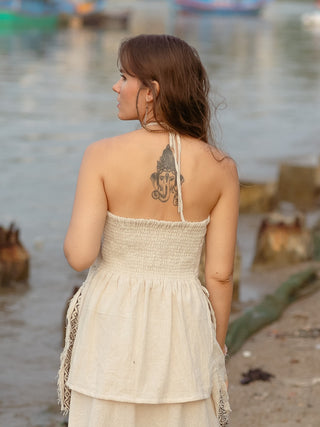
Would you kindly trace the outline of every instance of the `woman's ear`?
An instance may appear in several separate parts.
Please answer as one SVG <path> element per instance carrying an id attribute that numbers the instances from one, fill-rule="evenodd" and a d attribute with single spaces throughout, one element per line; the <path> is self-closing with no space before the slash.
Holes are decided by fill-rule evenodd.
<path id="1" fill-rule="evenodd" d="M 147 88 L 146 97 L 146 102 L 152 102 L 154 99 L 154 93 L 156 94 L 156 98 L 158 96 L 160 89 L 159 83 L 155 80 L 154 81 L 153 79 L 152 84 L 154 91 L 151 90 L 151 88 Z"/>

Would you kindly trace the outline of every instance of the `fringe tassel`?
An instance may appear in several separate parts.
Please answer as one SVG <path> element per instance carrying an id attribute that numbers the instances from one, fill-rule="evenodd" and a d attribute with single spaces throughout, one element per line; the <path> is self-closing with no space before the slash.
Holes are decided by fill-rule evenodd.
<path id="1" fill-rule="evenodd" d="M 60 368 L 58 374 L 58 379 L 57 383 L 58 389 L 58 402 L 60 405 L 63 415 L 67 415 L 70 409 L 71 391 L 67 385 L 68 376 L 69 376 L 70 367 L 72 351 L 77 331 L 81 297 L 84 286 L 83 284 L 70 301 L 66 317 L 67 321 L 65 341 L 64 349 L 60 357 Z"/>
<path id="2" fill-rule="evenodd" d="M 227 376 L 225 364 L 225 357 L 218 343 L 215 343 L 216 349 L 214 352 L 215 358 L 215 362 L 216 366 L 214 370 L 212 397 L 213 402 L 218 419 L 220 427 L 226 427 L 229 423 L 229 415 L 231 411 L 226 382 L 227 384 Z M 209 292 L 206 287 L 201 285 L 202 290 L 206 296 L 208 305 L 210 310 L 212 325 L 215 331 L 216 329 L 216 323 L 215 314 L 213 308 L 209 299 Z"/>
<path id="3" fill-rule="evenodd" d="M 216 378 L 214 378 L 214 383 L 211 397 L 212 399 L 215 410 L 219 423 L 219 427 L 226 427 L 229 423 L 229 415 L 231 411 L 227 389 L 226 383 L 226 379 L 221 378 L 219 374 L 216 371 Z"/>

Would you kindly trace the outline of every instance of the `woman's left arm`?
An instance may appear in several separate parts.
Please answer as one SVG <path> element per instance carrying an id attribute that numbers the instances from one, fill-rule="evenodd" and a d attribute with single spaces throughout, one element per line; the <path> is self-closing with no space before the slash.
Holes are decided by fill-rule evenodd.
<path id="1" fill-rule="evenodd" d="M 211 213 L 210 222 L 208 226 L 206 240 L 206 263 L 205 267 L 206 285 L 209 292 L 209 298 L 215 313 L 216 321 L 216 338 L 223 352 L 225 347 L 225 340 L 227 332 L 232 300 L 234 255 L 236 244 L 239 203 L 239 182 L 236 165 L 230 158 L 225 158 L 220 165 L 220 173 L 218 181 L 221 187 L 221 193 L 218 201 Z"/>
<path id="2" fill-rule="evenodd" d="M 103 230 L 107 213 L 107 198 L 105 193 L 103 179 L 101 174 L 103 157 L 102 152 L 102 145 L 98 142 L 90 145 L 86 150 L 83 157 L 79 173 L 71 219 L 64 243 L 64 253 L 70 266 L 76 270 L 81 271 L 90 267 L 96 258 L 99 252 Z"/>

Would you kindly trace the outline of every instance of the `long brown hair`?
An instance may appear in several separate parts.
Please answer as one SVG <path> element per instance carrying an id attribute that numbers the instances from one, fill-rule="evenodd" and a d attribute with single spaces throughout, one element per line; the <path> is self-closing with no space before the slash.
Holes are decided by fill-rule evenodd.
<path id="1" fill-rule="evenodd" d="M 127 73 L 139 79 L 143 86 L 152 89 L 154 99 L 153 108 L 154 117 L 157 122 L 167 129 L 183 135 L 188 135 L 206 142 L 214 143 L 210 124 L 211 116 L 209 97 L 210 84 L 209 79 L 200 59 L 198 52 L 184 41 L 171 35 L 141 35 L 124 40 L 120 46 L 118 56 L 118 65 Z M 152 81 L 158 81 L 160 88 L 159 95 L 155 90 Z M 140 118 L 143 127 L 144 125 Z"/>

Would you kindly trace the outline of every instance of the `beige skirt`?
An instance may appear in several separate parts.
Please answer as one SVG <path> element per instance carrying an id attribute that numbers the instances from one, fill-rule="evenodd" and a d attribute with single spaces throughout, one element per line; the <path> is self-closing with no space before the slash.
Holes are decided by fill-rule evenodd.
<path id="1" fill-rule="evenodd" d="M 220 427 L 214 409 L 212 398 L 182 403 L 158 404 L 150 404 L 130 403 L 107 400 L 96 399 L 80 393 L 72 391 L 68 427 L 169 427 Z"/>

